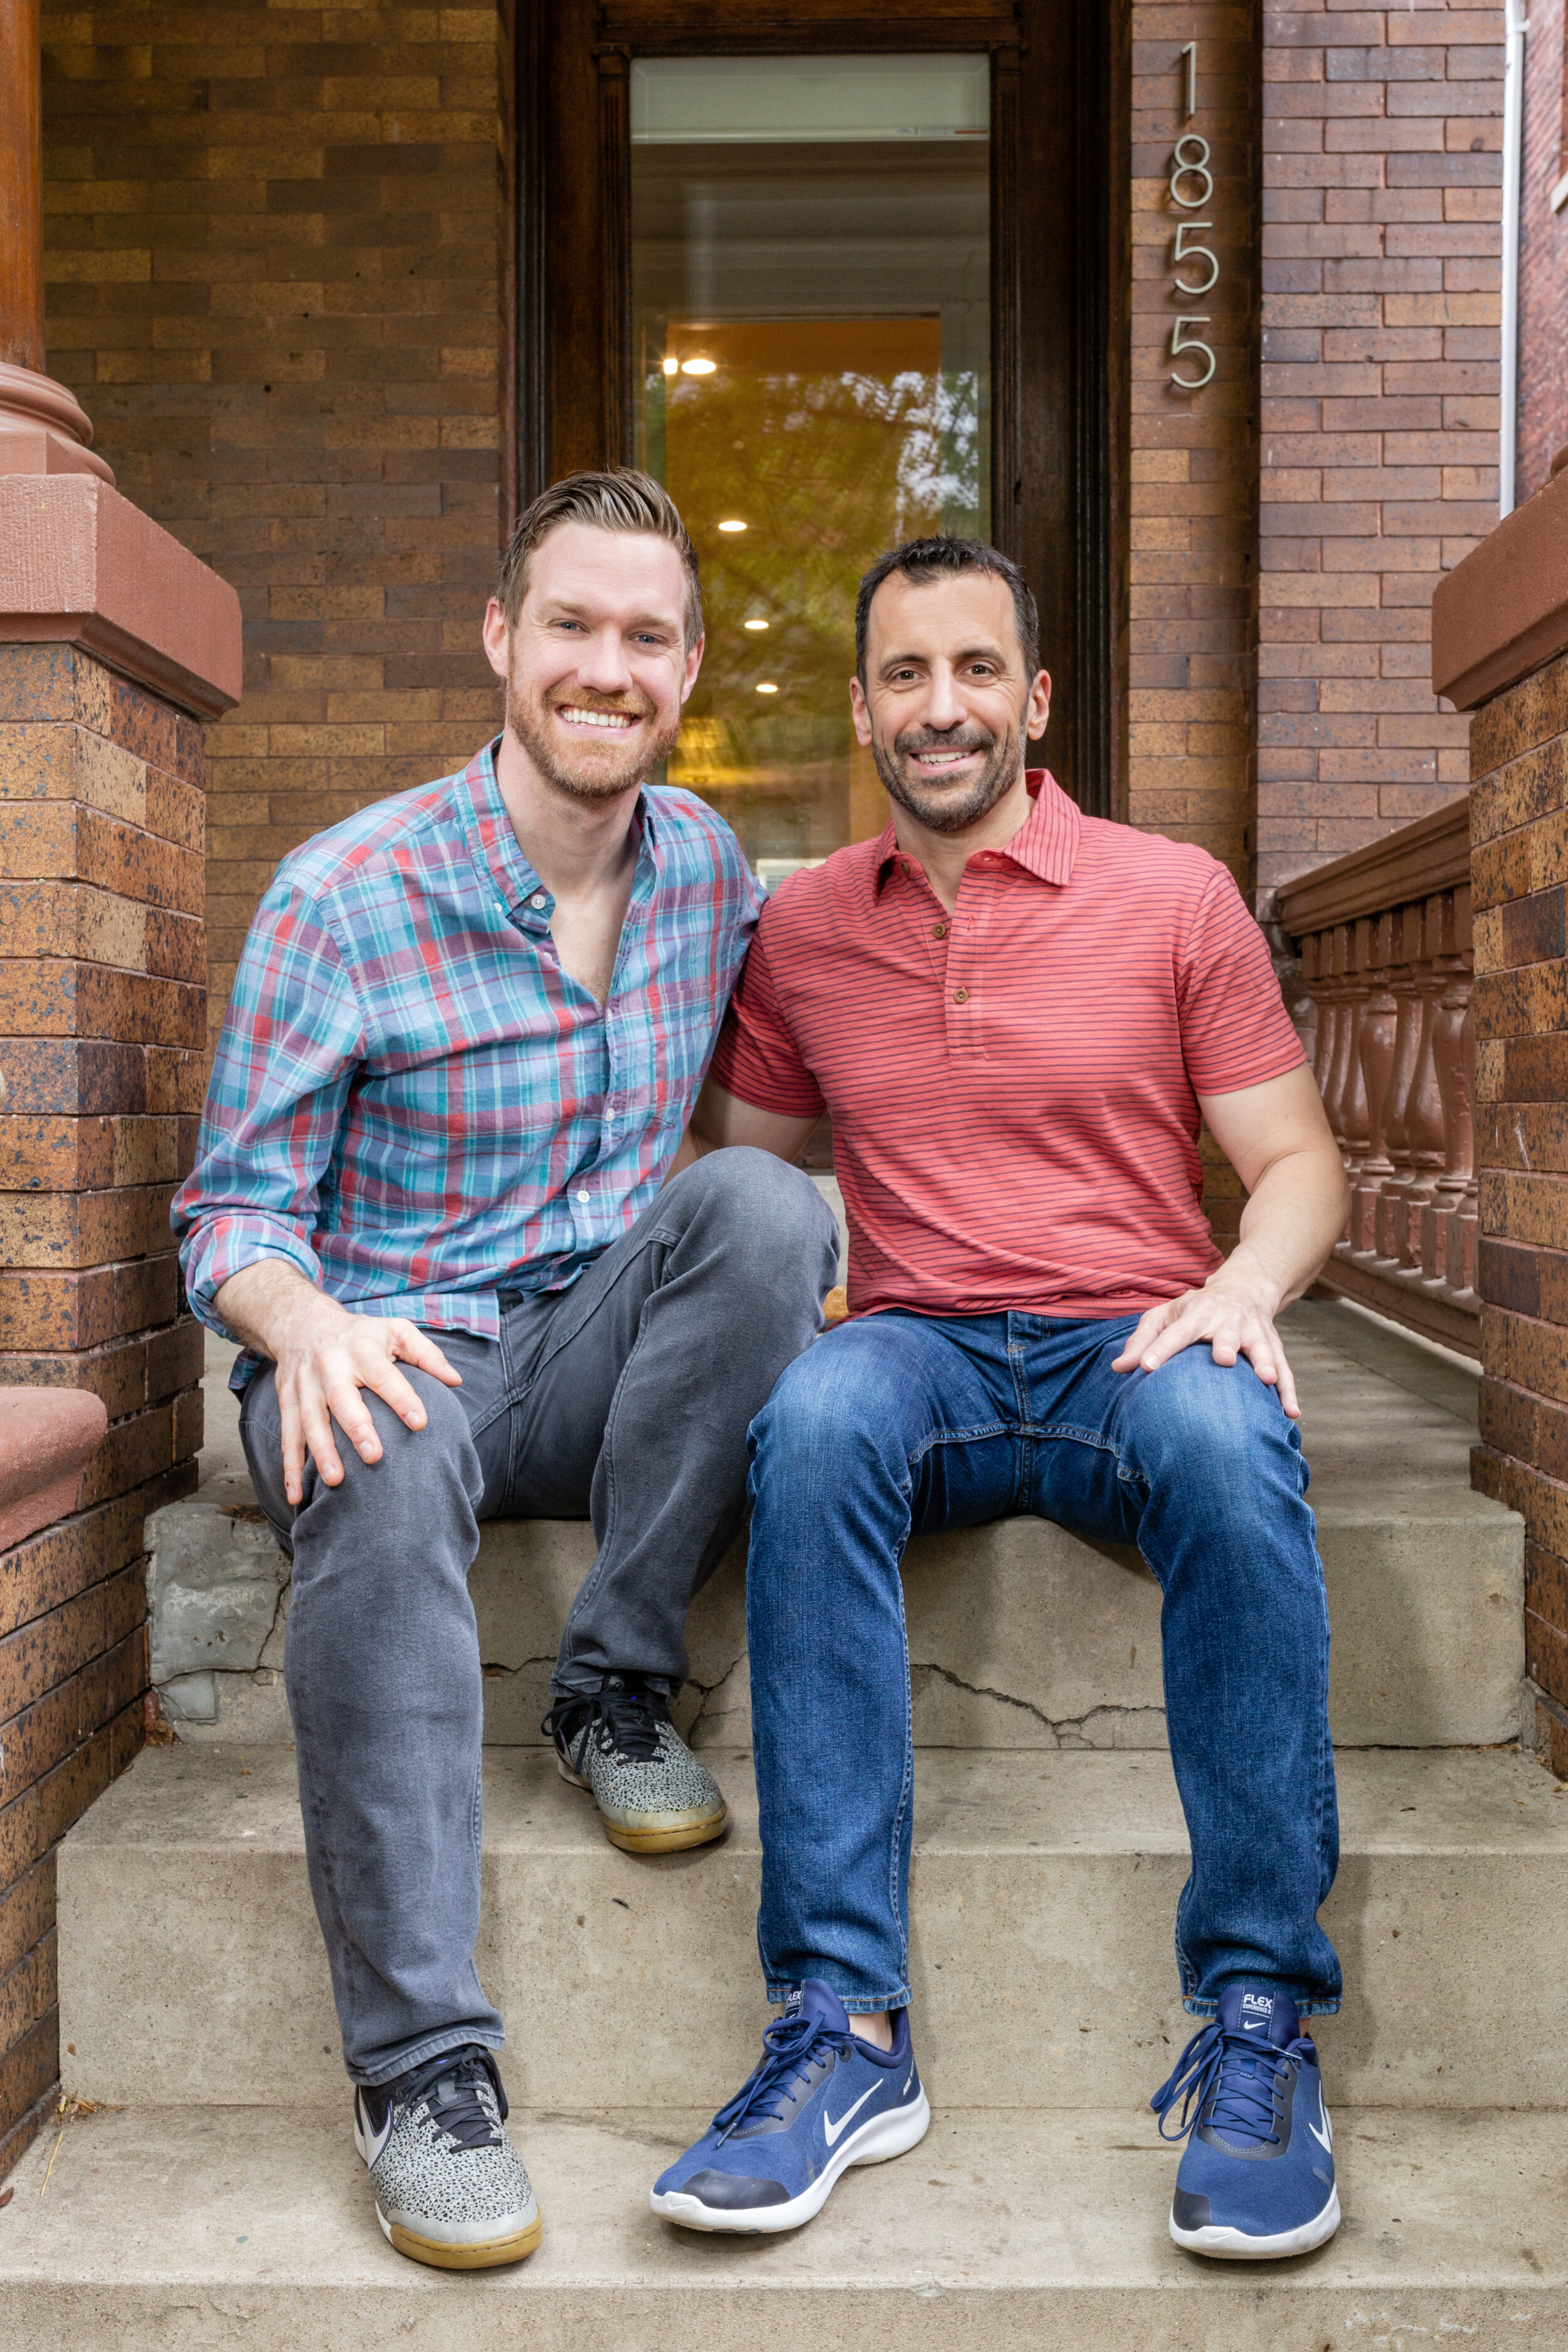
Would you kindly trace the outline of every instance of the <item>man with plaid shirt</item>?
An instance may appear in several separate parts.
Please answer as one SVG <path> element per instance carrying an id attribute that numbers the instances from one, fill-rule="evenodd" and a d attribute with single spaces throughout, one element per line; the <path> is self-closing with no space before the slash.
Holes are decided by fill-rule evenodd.
<path id="1" fill-rule="evenodd" d="M 599 1549 L 563 1633 L 548 1720 L 563 1777 L 593 1793 L 608 1836 L 629 1852 L 664 1852 L 716 1839 L 727 1821 L 723 1796 L 668 1719 L 685 1672 L 684 1618 L 742 1514 L 747 1424 L 818 1326 L 837 1250 L 835 1223 L 809 1179 L 762 1150 L 696 1158 L 682 1139 L 762 898 L 728 827 L 697 799 L 641 782 L 672 745 L 703 651 L 696 556 L 668 496 L 641 474 L 573 476 L 533 504 L 513 535 L 483 635 L 506 695 L 505 730 L 459 773 L 360 812 L 286 857 L 255 917 L 235 982 L 192 1174 L 174 1204 L 189 1298 L 205 1323 L 241 1341 L 242 1435 L 258 1497 L 295 1556 L 286 1664 L 310 1876 L 383 2231 L 414 2259 L 466 2269 L 517 2259 L 539 2242 L 538 2206 L 502 2125 L 501 2021 L 476 1976 L 482 1668 L 467 1580 L 483 1517 L 591 1516 Z"/>

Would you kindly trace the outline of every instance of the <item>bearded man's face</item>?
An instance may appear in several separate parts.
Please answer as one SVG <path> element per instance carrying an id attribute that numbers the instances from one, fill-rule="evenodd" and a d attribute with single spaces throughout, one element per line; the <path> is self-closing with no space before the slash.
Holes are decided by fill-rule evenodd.
<path id="1" fill-rule="evenodd" d="M 866 680 L 852 688 L 858 734 L 870 747 L 881 782 L 893 801 L 931 832 L 956 835 L 983 819 L 1017 782 L 1025 763 L 1026 730 L 1043 730 L 1049 683 L 1026 677 L 1010 590 L 1004 579 L 969 571 L 918 583 L 894 572 L 877 589 L 868 615 Z"/>
<path id="2" fill-rule="evenodd" d="M 612 799 L 639 783 L 675 744 L 684 702 L 700 661 L 701 641 L 689 649 L 685 643 L 686 583 L 680 558 L 673 545 L 651 533 L 610 531 L 569 522 L 550 532 L 534 551 L 517 623 L 504 635 L 505 724 L 542 781 L 573 798 L 589 803 Z M 498 649 L 487 623 L 487 645 L 495 662 Z"/>

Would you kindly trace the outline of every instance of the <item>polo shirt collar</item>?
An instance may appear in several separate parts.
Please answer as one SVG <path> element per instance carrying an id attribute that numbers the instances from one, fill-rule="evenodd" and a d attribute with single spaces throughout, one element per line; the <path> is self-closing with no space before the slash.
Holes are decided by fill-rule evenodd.
<path id="1" fill-rule="evenodd" d="M 498 737 L 478 751 L 459 778 L 459 796 L 466 797 L 472 814 L 472 830 L 466 825 L 472 856 L 477 837 L 479 854 L 473 860 L 489 873 L 509 916 L 528 929 L 547 930 L 555 901 L 522 852 L 500 789 L 495 756 L 501 740 Z M 659 872 L 660 850 L 653 812 L 646 790 L 639 792 L 635 815 L 640 829 L 637 865 L 633 888 L 634 900 L 646 896 Z"/>
<path id="2" fill-rule="evenodd" d="M 1026 782 L 1034 807 L 1015 837 L 990 855 L 1007 858 L 1037 877 L 1060 887 L 1069 882 L 1080 838 L 1081 822 L 1079 807 L 1057 783 L 1047 770 L 1026 771 Z M 875 891 L 879 895 L 889 871 L 900 856 L 891 818 L 877 845 L 874 876 Z"/>

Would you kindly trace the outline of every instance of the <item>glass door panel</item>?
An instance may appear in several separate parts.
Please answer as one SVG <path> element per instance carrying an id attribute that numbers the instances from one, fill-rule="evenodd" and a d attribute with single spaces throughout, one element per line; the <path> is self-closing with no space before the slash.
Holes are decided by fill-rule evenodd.
<path id="1" fill-rule="evenodd" d="M 700 553 L 709 638 L 704 667 L 667 774 L 721 809 L 769 887 L 795 866 L 882 829 L 888 807 L 870 761 L 855 744 L 848 714 L 855 585 L 884 548 L 936 530 L 986 535 L 990 514 L 988 61 L 983 57 L 640 59 L 632 68 L 633 355 L 637 459 L 670 488 Z"/>

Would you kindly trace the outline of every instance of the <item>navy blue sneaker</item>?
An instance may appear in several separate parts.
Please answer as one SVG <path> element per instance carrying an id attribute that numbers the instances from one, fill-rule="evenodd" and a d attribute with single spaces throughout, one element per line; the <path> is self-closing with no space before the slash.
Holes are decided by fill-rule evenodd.
<path id="1" fill-rule="evenodd" d="M 721 2109 L 701 2138 L 658 2178 L 649 2194 L 653 2212 L 692 2229 L 750 2233 L 787 2231 L 813 2219 L 847 2168 L 889 2159 L 914 2147 L 929 2128 L 930 2110 L 913 2058 L 907 2011 L 898 2013 L 891 2052 L 883 2053 L 852 2032 L 842 2002 L 825 1982 L 809 1979 L 763 2035 L 764 2057 L 734 2098 Z"/>
<path id="2" fill-rule="evenodd" d="M 1168 2081 L 1151 2101 L 1163 2137 L 1188 2140 L 1178 2171 L 1169 2224 L 1172 2239 L 1183 2248 L 1221 2259 L 1264 2260 L 1297 2255 L 1321 2246 L 1333 2235 L 1342 2220 L 1316 2045 L 1303 2034 L 1293 2000 L 1276 1987 L 1257 1983 L 1229 1985 L 1219 1998 L 1219 2014 L 1191 2040 Z M 1180 2129 L 1168 2133 L 1164 2120 L 1178 2096 L 1183 2096 Z"/>

